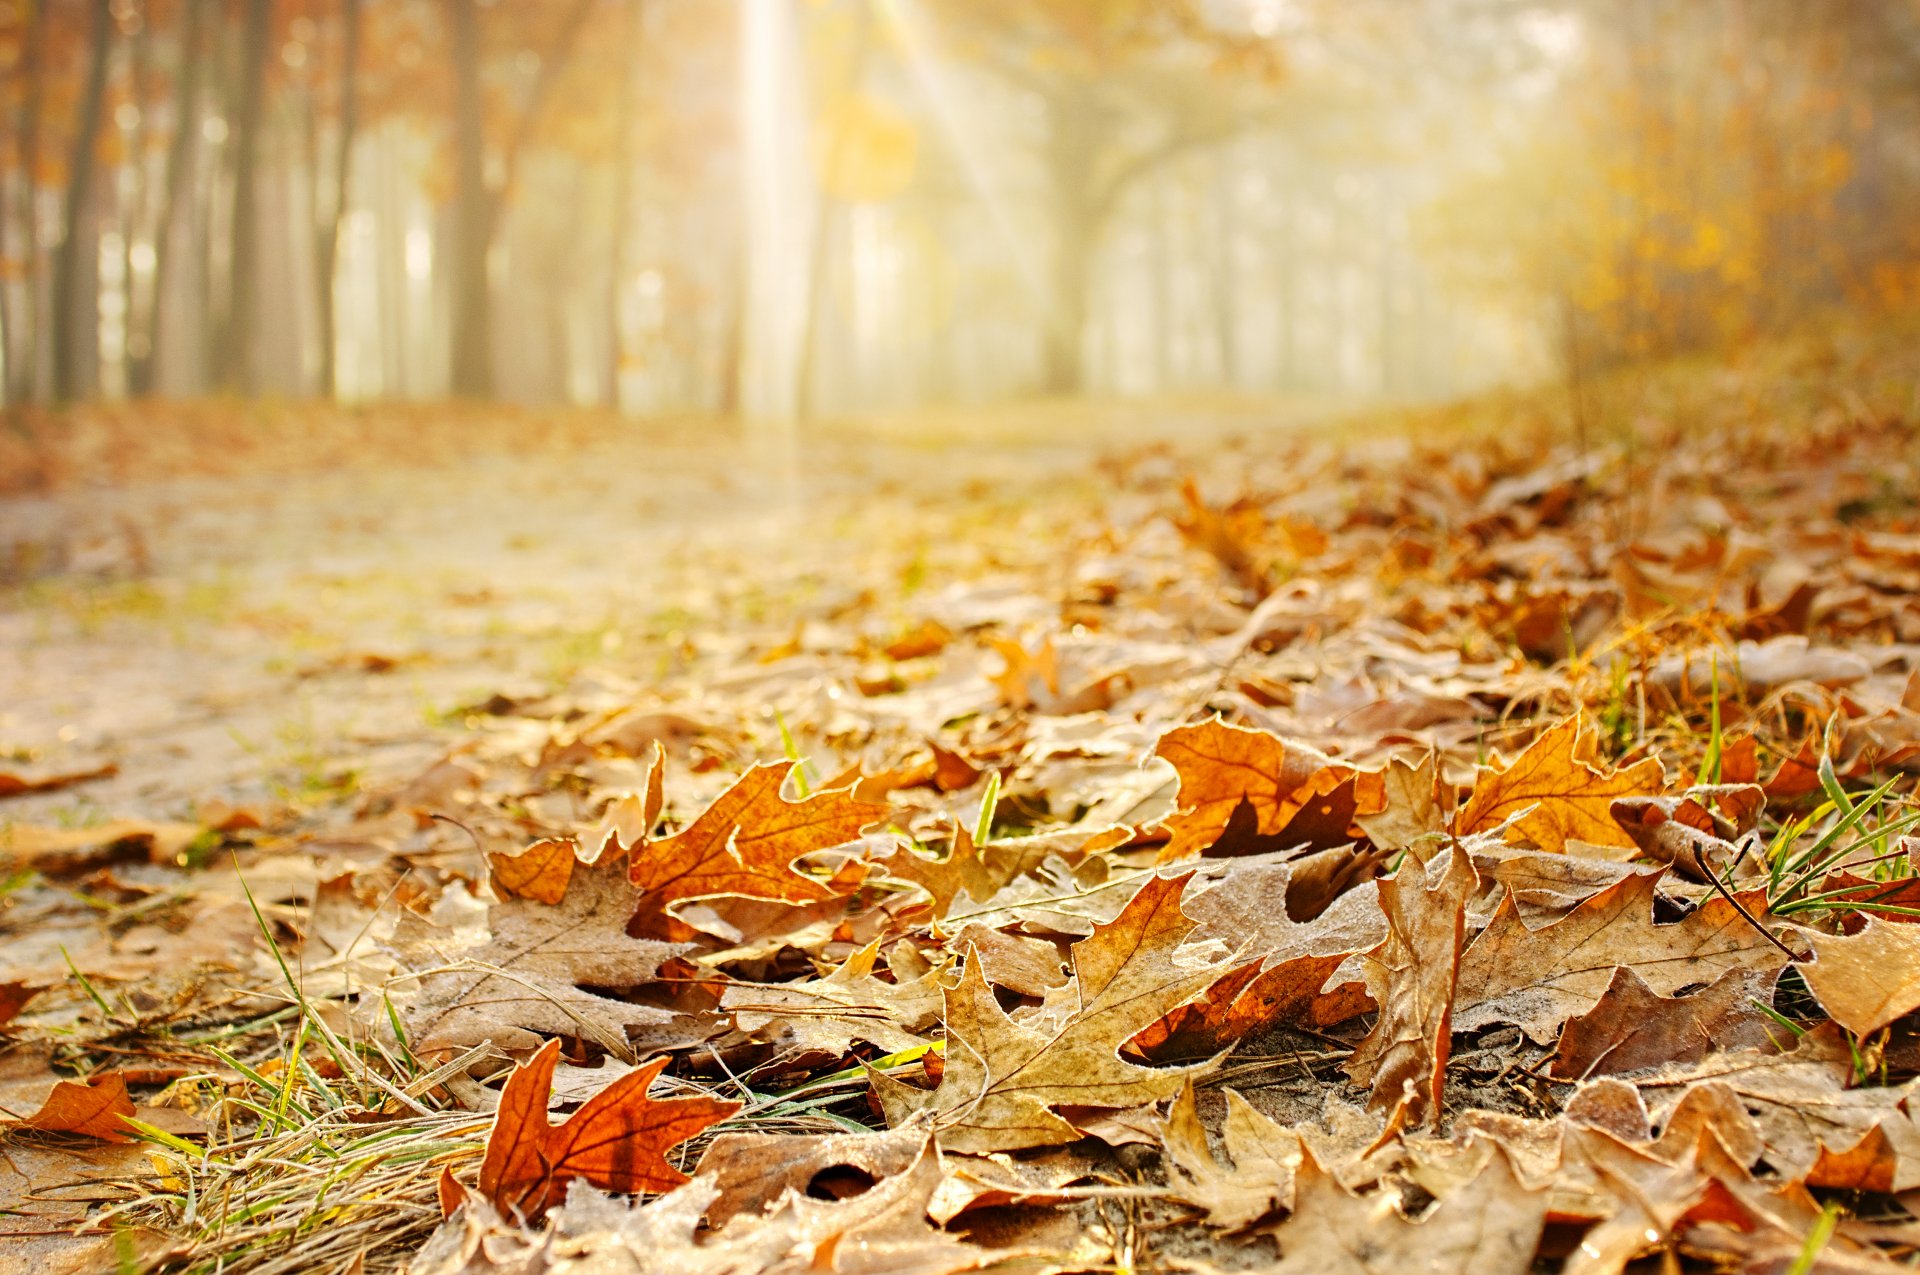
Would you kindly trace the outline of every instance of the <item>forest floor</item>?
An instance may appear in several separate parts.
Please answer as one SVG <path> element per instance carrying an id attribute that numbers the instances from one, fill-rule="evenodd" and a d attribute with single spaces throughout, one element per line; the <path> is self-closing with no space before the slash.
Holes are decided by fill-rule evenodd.
<path id="1" fill-rule="evenodd" d="M 1559 393 L 1335 422 L 1248 404 L 1069 405 L 817 432 L 795 445 L 695 422 L 617 429 L 595 417 L 206 405 L 36 420 L 0 439 L 0 937 L 0 1255 L 54 1269 L 521 1271 L 1115 1269 L 1459 1270 L 1880 1269 L 1919 1253 L 1920 1115 L 1906 1106 L 1920 1063 L 1920 839 L 1920 355 L 1846 326 L 1825 337 L 1593 387 L 1579 446 Z"/>

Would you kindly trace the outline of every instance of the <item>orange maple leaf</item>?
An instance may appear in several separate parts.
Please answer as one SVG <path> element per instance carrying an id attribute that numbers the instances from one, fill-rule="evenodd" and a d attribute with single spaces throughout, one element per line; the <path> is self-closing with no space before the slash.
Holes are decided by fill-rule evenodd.
<path id="1" fill-rule="evenodd" d="M 1322 800 L 1353 780 L 1354 814 L 1369 815 L 1385 808 L 1385 775 L 1360 772 L 1333 762 L 1316 751 L 1270 734 L 1214 719 L 1168 731 L 1155 746 L 1155 754 L 1171 764 L 1179 776 L 1179 811 L 1165 822 L 1172 836 L 1159 857 L 1164 862 L 1190 857 L 1217 843 L 1231 828 L 1245 837 L 1279 843 L 1272 848 L 1322 841 L 1325 829 L 1289 826 L 1311 805 L 1317 814 Z M 1344 822 L 1335 835 L 1346 835 Z M 1297 832 L 1297 842 L 1286 840 Z"/>
<path id="2" fill-rule="evenodd" d="M 692 937 L 694 930 L 669 910 L 680 901 L 703 897 L 734 896 L 786 902 L 814 902 L 834 896 L 825 884 L 796 872 L 793 862 L 807 853 L 851 842 L 863 829 L 888 815 L 887 806 L 854 799 L 851 789 L 830 790 L 797 802 L 786 801 L 779 792 L 793 765 L 778 763 L 753 766 L 683 831 L 634 851 L 629 877 L 643 893 L 631 933 L 680 941 Z"/>
<path id="3" fill-rule="evenodd" d="M 1612 817 L 1613 802 L 1621 798 L 1657 795 L 1665 785 L 1664 769 L 1656 757 L 1613 770 L 1596 767 L 1596 736 L 1585 732 L 1578 713 L 1546 731 L 1504 769 L 1482 768 L 1467 802 L 1455 816 L 1452 832 L 1457 836 L 1492 829 L 1516 814 L 1522 815 L 1508 831 L 1509 840 L 1528 840 L 1547 853 L 1561 853 L 1570 838 L 1598 845 L 1632 848 L 1636 842 Z"/>
<path id="4" fill-rule="evenodd" d="M 558 1127 L 548 1124 L 547 1109 L 559 1047 L 558 1040 L 550 1041 L 508 1079 L 480 1169 L 479 1192 L 504 1215 L 536 1220 L 564 1197 L 568 1183 L 577 1178 L 606 1190 L 630 1194 L 667 1191 L 686 1182 L 689 1177 L 665 1161 L 665 1152 L 736 1112 L 742 1104 L 702 1096 L 655 1100 L 646 1091 L 669 1061 L 664 1056 L 633 1070 L 593 1096 Z"/>

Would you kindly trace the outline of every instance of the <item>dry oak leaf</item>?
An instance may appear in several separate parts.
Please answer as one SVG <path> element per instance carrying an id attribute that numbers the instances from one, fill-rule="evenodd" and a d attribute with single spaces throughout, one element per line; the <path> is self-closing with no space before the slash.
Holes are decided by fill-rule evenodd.
<path id="1" fill-rule="evenodd" d="M 1731 969 L 1777 970 L 1786 964 L 1786 954 L 1747 918 L 1765 924 L 1764 898 L 1757 894 L 1741 895 L 1746 914 L 1716 895 L 1675 924 L 1654 924 L 1656 875 L 1634 875 L 1584 900 L 1563 918 L 1534 931 L 1523 924 L 1512 892 L 1506 894 L 1486 928 L 1469 944 L 1461 958 L 1453 1021 L 1455 1030 L 1473 1030 L 1496 1023 L 1513 1023 L 1538 1043 L 1550 1043 L 1563 1021 L 1590 1012 L 1611 985 L 1616 967 L 1631 967 L 1654 993 L 1669 997 L 1688 985 L 1712 982 Z"/>
<path id="2" fill-rule="evenodd" d="M 694 1176 L 719 1188 L 718 1197 L 706 1212 L 708 1224 L 717 1230 L 737 1215 L 758 1215 L 791 1190 L 817 1198 L 842 1198 L 841 1191 L 851 1194 L 912 1168 L 926 1146 L 927 1130 L 916 1124 L 885 1132 L 812 1135 L 753 1133 L 723 1133 L 714 1138 L 695 1167 Z"/>
<path id="3" fill-rule="evenodd" d="M 667 1191 L 690 1180 L 665 1160 L 665 1153 L 739 1110 L 741 1104 L 703 1096 L 653 1100 L 646 1091 L 670 1060 L 662 1057 L 632 1071 L 587 1101 L 559 1126 L 548 1124 L 547 1107 L 560 1042 L 550 1041 L 509 1077 L 486 1147 L 478 1183 L 480 1195 L 504 1215 L 536 1220 L 564 1197 L 568 1183 L 577 1178 L 603 1189 L 629 1194 Z"/>
<path id="4" fill-rule="evenodd" d="M 1596 767 L 1598 733 L 1587 733 L 1577 713 L 1545 732 L 1504 769 L 1482 768 L 1468 800 L 1454 816 L 1453 831 L 1457 837 L 1495 828 L 1514 818 L 1506 839 L 1529 841 L 1543 851 L 1561 852 L 1569 839 L 1602 846 L 1633 847 L 1633 840 L 1612 817 L 1612 805 L 1617 799 L 1658 794 L 1664 785 L 1664 768 L 1652 757 L 1612 771 Z"/>
<path id="5" fill-rule="evenodd" d="M 1255 1032 L 1276 1025 L 1306 1024 L 1316 1029 L 1346 1021 L 1372 1010 L 1374 1004 L 1359 983 L 1344 983 L 1330 991 L 1321 990 L 1336 969 L 1347 961 L 1346 953 L 1323 956 L 1300 956 L 1263 969 L 1260 961 L 1251 962 L 1224 975 L 1200 996 L 1139 1032 L 1128 1041 L 1128 1050 L 1157 1061 L 1210 1057 Z"/>
<path id="6" fill-rule="evenodd" d="M 1368 991 L 1381 1010 L 1377 1021 L 1344 1068 L 1355 1083 L 1372 1089 L 1369 1110 L 1389 1112 L 1389 1130 L 1436 1115 L 1440 1111 L 1445 1069 L 1450 1050 L 1453 1010 L 1465 928 L 1465 907 L 1479 886 L 1470 856 L 1458 847 L 1424 865 L 1410 855 L 1395 876 L 1376 883 L 1380 907 L 1388 922 L 1388 937 L 1364 958 Z"/>
<path id="7" fill-rule="evenodd" d="M 1436 756 L 1430 751 L 1417 766 L 1397 757 L 1390 760 L 1383 775 L 1383 808 L 1376 812 L 1357 815 L 1355 821 L 1378 848 L 1391 851 L 1410 850 L 1422 859 L 1431 857 L 1443 843 L 1448 815 L 1454 804 L 1454 789 L 1440 779 Z"/>
<path id="8" fill-rule="evenodd" d="M 721 1007 L 732 1012 L 738 1028 L 786 1046 L 838 1056 L 847 1053 L 853 1040 L 865 1040 L 889 1054 L 927 1044 L 925 1034 L 937 1024 L 942 1002 L 942 961 L 915 977 L 884 981 L 874 974 L 880 939 L 853 954 L 826 978 L 783 984 L 731 984 L 721 994 Z"/>
<path id="9" fill-rule="evenodd" d="M 1222 1166 L 1210 1148 L 1190 1082 L 1173 1102 L 1164 1121 L 1163 1144 L 1169 1159 L 1186 1181 L 1174 1180 L 1176 1196 L 1206 1211 L 1208 1222 L 1230 1230 L 1241 1230 L 1279 1210 L 1293 1207 L 1294 1175 L 1304 1156 L 1301 1136 L 1257 1111 L 1236 1090 L 1224 1090 L 1228 1110 L 1220 1132 L 1230 1163 Z"/>
<path id="10" fill-rule="evenodd" d="M 0 981 L 0 1029 L 5 1029 L 46 986 L 21 980 Z"/>
<path id="11" fill-rule="evenodd" d="M 1729 1052 L 1711 1054 L 1697 1065 L 1635 1077 L 1662 1129 L 1660 1142 L 1670 1160 L 1708 1128 L 1732 1157 L 1749 1166 L 1761 1157 L 1785 1179 L 1819 1186 L 1851 1187 L 1869 1164 L 1876 1164 L 1896 1192 L 1920 1186 L 1920 1125 L 1907 1110 L 1911 1087 L 1851 1086 L 1857 1053 L 1839 1027 L 1824 1024 L 1801 1037 L 1787 1053 Z M 1879 1147 L 1862 1144 L 1877 1135 Z"/>
<path id="12" fill-rule="evenodd" d="M 922 1132 L 917 1160 L 850 1198 L 820 1200 L 789 1190 L 764 1214 L 735 1215 L 716 1234 L 697 1235 L 701 1214 L 722 1207 L 719 1187 L 703 1175 L 668 1196 L 636 1205 L 586 1188 L 576 1188 L 553 1216 L 553 1228 L 538 1236 L 482 1216 L 483 1232 L 462 1234 L 451 1221 L 428 1244 L 434 1262 L 413 1267 L 416 1275 L 475 1275 L 512 1270 L 528 1275 L 825 1275 L 949 1275 L 1011 1258 L 1042 1256 L 1029 1249 L 991 1249 L 973 1245 L 928 1223 L 928 1205 L 942 1181 L 943 1167 Z"/>
<path id="13" fill-rule="evenodd" d="M 780 792 L 794 765 L 779 763 L 753 766 L 685 829 L 636 850 L 630 865 L 631 881 L 644 893 L 633 923 L 637 932 L 653 938 L 685 940 L 696 932 L 671 912 L 674 903 L 719 895 L 803 904 L 828 899 L 832 892 L 822 883 L 795 870 L 793 863 L 803 855 L 855 841 L 863 829 L 887 817 L 888 807 L 856 800 L 849 789 L 829 790 L 799 801 L 785 801 Z"/>
<path id="14" fill-rule="evenodd" d="M 902 844 L 879 865 L 888 876 L 920 886 L 932 899 L 935 919 L 947 917 L 958 897 L 964 893 L 977 902 L 988 901 L 1009 879 L 994 871 L 967 829 L 956 824 L 949 850 L 942 859 L 929 858 Z"/>
<path id="15" fill-rule="evenodd" d="M 1706 1196 L 1710 1183 L 1694 1162 L 1692 1146 L 1682 1163 L 1671 1162 L 1599 1128 L 1570 1124 L 1563 1129 L 1562 1172 L 1570 1178 L 1589 1182 L 1603 1215 L 1584 1236 L 1564 1267 L 1565 1275 L 1619 1275 L 1637 1256 L 1662 1243 L 1675 1226 Z"/>
<path id="16" fill-rule="evenodd" d="M 444 965 L 420 977 L 420 995 L 406 1013 L 416 1049 L 462 1048 L 488 1040 L 505 1049 L 533 1048 L 544 1036 L 569 1035 L 593 1040 L 619 1057 L 631 1057 L 626 1028 L 664 1027 L 674 1019 L 667 1010 L 616 1000 L 603 991 L 639 987 L 654 979 L 662 963 L 686 950 L 683 946 L 629 937 L 626 929 L 637 895 L 627 879 L 627 854 L 611 850 L 591 864 L 558 860 L 566 846 L 535 848 L 544 872 L 533 872 L 524 883 L 536 897 L 518 897 L 498 878 L 495 886 L 508 897 L 488 908 L 489 942 L 461 953 L 437 953 Z M 557 905 L 540 902 L 552 877 L 564 873 L 565 893 Z"/>
<path id="17" fill-rule="evenodd" d="M 1471 1272 L 1475 1275 L 1523 1275 L 1532 1270 L 1548 1207 L 1548 1191 L 1527 1189 L 1520 1181 L 1503 1150 L 1493 1148 L 1485 1166 L 1471 1182 L 1446 1197 L 1421 1222 L 1408 1221 L 1399 1211 L 1391 1189 L 1355 1196 L 1324 1170 L 1310 1149 L 1304 1151 L 1294 1175 L 1294 1213 L 1271 1231 L 1281 1248 L 1281 1261 L 1270 1268 L 1277 1275 L 1401 1275 L 1406 1271 Z"/>
<path id="18" fill-rule="evenodd" d="M 970 944 L 978 954 L 989 982 L 1021 995 L 1039 999 L 1066 983 L 1070 976 L 1065 968 L 1062 946 L 1056 940 L 1010 933 L 984 924 L 967 924 L 945 939 L 948 950 L 963 950 Z"/>
<path id="19" fill-rule="evenodd" d="M 488 855 L 489 877 L 496 891 L 557 905 L 564 899 L 575 861 L 595 862 L 612 850 L 630 855 L 645 843 L 659 819 L 664 803 L 664 750 L 656 740 L 642 793 L 627 793 L 610 801 L 597 827 L 580 837 L 542 840 L 517 855 Z"/>
<path id="20" fill-rule="evenodd" d="M 900 1124 L 918 1111 L 932 1111 L 941 1148 L 970 1154 L 1065 1144 L 1082 1133 L 1054 1108 L 1127 1108 L 1171 1097 L 1187 1079 L 1212 1065 L 1156 1070 L 1121 1060 L 1120 1044 L 1212 983 L 1220 970 L 1176 963 L 1175 952 L 1196 926 L 1178 906 L 1190 875 L 1150 878 L 1117 915 L 1070 949 L 1075 980 L 1050 994 L 1038 1009 L 1016 1021 L 1000 1006 L 975 954 L 969 950 L 959 984 L 944 994 L 947 1046 L 941 1084 L 929 1093 L 874 1072 L 871 1082 L 891 1124 Z"/>
<path id="21" fill-rule="evenodd" d="M 1064 870 L 1084 865 L 1107 850 L 1123 845 L 1132 835 L 1128 827 L 1103 826 L 1089 830 L 1079 828 L 990 841 L 976 846 L 970 831 L 956 823 L 946 856 L 935 859 L 902 846 L 877 863 L 887 875 L 919 886 L 930 895 L 936 920 L 951 917 L 963 895 L 974 905 L 958 911 L 973 916 L 1020 877 L 1046 882 L 1050 863 Z M 1010 918 L 999 916 L 995 923 L 1003 923 Z M 1084 933 L 1091 927 L 1082 927 L 1075 932 Z"/>
<path id="22" fill-rule="evenodd" d="M 131 1142 L 125 1119 L 135 1117 L 136 1111 L 121 1074 L 109 1072 L 80 1081 L 58 1081 L 40 1109 L 18 1121 L 17 1127 L 44 1132 L 74 1134 L 114 1143 Z"/>
<path id="23" fill-rule="evenodd" d="M 1920 929 L 1874 918 L 1855 935 L 1806 934 L 1817 959 L 1799 968 L 1810 990 L 1835 1022 L 1856 1036 L 1864 1036 L 1887 1025 L 1920 1006 Z"/>
<path id="24" fill-rule="evenodd" d="M 1779 1028 L 1758 1006 L 1771 1004 L 1779 969 L 1730 969 L 1705 989 L 1684 997 L 1663 997 L 1654 992 L 1632 967 L 1616 967 L 1611 983 L 1592 1011 L 1565 1024 L 1551 1070 L 1553 1077 L 1574 1080 L 1629 1072 L 1675 1063 L 1696 1061 L 1714 1051 L 1770 1048 Z"/>
<path id="25" fill-rule="evenodd" d="M 1165 822 L 1170 836 L 1160 855 L 1163 862 L 1192 857 L 1221 840 L 1243 805 L 1249 812 L 1240 816 L 1243 837 L 1256 837 L 1268 843 L 1287 836 L 1290 823 L 1317 798 L 1323 798 L 1349 776 L 1355 780 L 1353 817 L 1366 816 L 1386 808 L 1385 780 L 1381 774 L 1357 774 L 1352 768 L 1337 765 L 1315 750 L 1264 731 L 1235 726 L 1216 719 L 1170 730 L 1155 744 L 1155 755 L 1169 763 L 1179 776 L 1178 811 Z M 1304 834 L 1297 841 L 1313 840 Z"/>

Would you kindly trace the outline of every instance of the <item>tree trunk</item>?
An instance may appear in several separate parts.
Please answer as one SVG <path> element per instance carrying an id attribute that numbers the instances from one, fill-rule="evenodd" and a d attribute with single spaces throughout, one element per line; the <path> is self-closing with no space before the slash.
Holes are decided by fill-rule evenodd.
<path id="1" fill-rule="evenodd" d="M 458 396 L 490 398 L 493 393 L 491 302 L 488 259 L 520 154 L 548 97 L 560 78 L 593 5 L 593 0 L 577 0 L 540 60 L 536 80 L 505 145 L 501 165 L 504 175 L 496 191 L 486 181 L 484 115 L 480 92 L 481 42 L 476 0 L 449 0 L 455 67 L 456 216 L 451 259 L 452 346 L 451 391 Z"/>
<path id="2" fill-rule="evenodd" d="M 491 196 L 485 181 L 484 122 L 480 86 L 480 34 L 476 0 L 450 0 L 456 85 L 454 141 L 457 192 L 453 241 L 448 255 L 451 287 L 452 361 L 450 390 L 457 396 L 485 398 L 493 393 L 490 341 L 490 295 L 487 260 L 490 246 Z"/>
<path id="3" fill-rule="evenodd" d="M 1055 102 L 1049 152 L 1056 216 L 1052 268 L 1052 297 L 1045 343 L 1044 391 L 1053 395 L 1070 395 L 1082 392 L 1085 382 L 1083 337 L 1087 319 L 1090 261 L 1098 231 L 1091 161 L 1094 131 L 1089 113 L 1072 102 Z"/>
<path id="4" fill-rule="evenodd" d="M 8 363 L 9 402 L 28 401 L 43 385 L 45 329 L 41 281 L 42 256 L 39 223 L 38 177 L 44 98 L 48 4 L 34 3 L 24 49 L 22 70 L 25 82 L 18 127 L 21 164 L 24 275 L 22 281 L 24 321 L 20 335 L 18 368 Z"/>
<path id="5" fill-rule="evenodd" d="M 179 52 L 180 74 L 175 132 L 170 140 L 161 196 L 153 236 L 154 266 L 145 325 L 148 337 L 146 350 L 129 362 L 129 390 L 136 395 L 150 395 L 156 387 L 163 343 L 168 329 L 167 306 L 177 222 L 189 192 L 199 129 L 199 100 L 203 76 L 202 35 L 210 0 L 187 0 Z"/>
<path id="6" fill-rule="evenodd" d="M 249 395 L 257 389 L 254 332 L 260 268 L 260 231 L 258 209 L 258 165 L 268 49 L 274 0 L 248 0 L 242 50 L 241 83 L 233 172 L 233 192 L 230 230 L 232 246 L 226 340 L 220 355 L 222 386 Z"/>
<path id="7" fill-rule="evenodd" d="M 13 406 L 21 400 L 18 372 L 23 353 L 15 286 L 11 280 L 0 276 L 0 364 L 4 364 L 5 378 L 0 384 L 0 407 Z M 13 183 L 5 173 L 0 173 L 0 262 L 11 261 L 15 255 L 12 240 L 14 216 Z M 21 183 L 31 189 L 30 177 Z M 23 219 L 23 223 L 30 232 L 31 224 Z M 17 119 L 10 123 L 17 131 Z"/>
<path id="8" fill-rule="evenodd" d="M 621 25 L 622 55 L 614 162 L 615 166 L 606 319 L 606 365 L 603 392 L 603 405 L 617 412 L 621 405 L 620 387 L 625 352 L 620 308 L 626 287 L 632 214 L 635 160 L 634 143 L 638 110 L 637 88 L 642 0 L 624 0 Z"/>
<path id="9" fill-rule="evenodd" d="M 1239 226 L 1238 171 L 1236 147 L 1228 142 L 1215 149 L 1211 188 L 1215 204 L 1214 240 L 1210 262 L 1212 269 L 1211 287 L 1219 382 L 1227 389 L 1238 388 L 1241 377 L 1237 261 Z"/>
<path id="10" fill-rule="evenodd" d="M 96 142 L 103 112 L 112 24 L 109 0 L 94 0 L 91 9 L 89 68 L 70 160 L 63 235 L 55 261 L 52 331 L 55 360 L 55 398 L 67 402 L 83 394 L 88 352 L 97 340 L 97 316 L 85 314 L 87 298 L 79 296 L 84 232 L 88 227 L 91 211 Z"/>
<path id="11" fill-rule="evenodd" d="M 797 364 L 796 409 L 803 421 L 817 414 L 816 405 L 820 335 L 826 319 L 825 304 L 829 291 L 827 274 L 835 232 L 845 213 L 844 206 L 829 187 L 846 160 L 847 128 L 836 125 L 829 144 L 826 165 L 826 180 L 821 181 L 815 220 L 812 228 L 806 284 L 807 292 Z M 871 7 L 863 5 L 859 9 L 845 92 L 850 95 L 859 92 L 865 80 L 871 45 Z"/>
<path id="12" fill-rule="evenodd" d="M 320 345 L 320 391 L 329 397 L 338 398 L 340 391 L 337 362 L 335 282 L 340 238 L 349 203 L 352 153 L 358 125 L 357 101 L 361 30 L 361 0 L 341 0 L 342 41 L 340 71 L 340 101 L 333 170 L 334 187 L 329 211 L 315 224 L 317 325 Z"/>

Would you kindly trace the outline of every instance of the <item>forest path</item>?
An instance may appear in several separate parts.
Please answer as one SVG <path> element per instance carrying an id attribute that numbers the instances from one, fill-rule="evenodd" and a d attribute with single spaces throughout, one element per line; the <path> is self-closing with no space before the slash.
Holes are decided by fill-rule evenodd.
<path id="1" fill-rule="evenodd" d="M 0 588 L 0 769 L 35 777 L 115 766 L 113 775 L 4 802 L 0 820 L 78 826 L 113 818 L 188 819 L 203 803 L 324 805 L 361 785 L 414 774 L 444 747 L 464 708 L 499 694 L 537 694 L 583 669 L 700 626 L 700 600 L 715 588 L 764 592 L 777 610 L 781 558 L 800 539 L 819 557 L 913 524 L 931 508 L 1096 496 L 1089 479 L 1101 451 L 1160 439 L 1190 441 L 1248 425 L 1246 414 L 1079 407 L 1072 412 L 982 417 L 984 435 L 890 424 L 827 432 L 794 447 L 698 424 L 539 455 L 476 454 L 452 465 L 387 464 L 326 473 L 183 479 L 108 488 L 81 488 L 0 502 L 0 564 L 13 563 L 15 581 Z"/>

